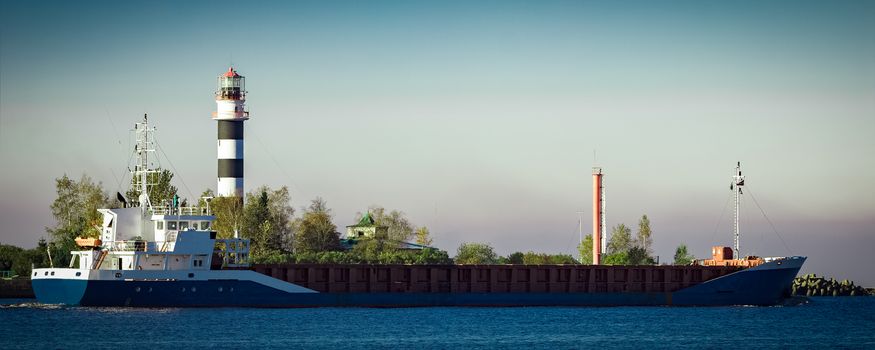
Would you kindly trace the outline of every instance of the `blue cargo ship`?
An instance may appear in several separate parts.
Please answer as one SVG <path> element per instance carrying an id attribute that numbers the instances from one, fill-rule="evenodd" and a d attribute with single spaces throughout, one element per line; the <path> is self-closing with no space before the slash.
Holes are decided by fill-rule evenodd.
<path id="1" fill-rule="evenodd" d="M 171 307 L 395 307 L 446 306 L 668 306 L 777 305 L 787 296 L 787 289 L 806 258 L 794 257 L 773 260 L 755 267 L 742 269 L 716 278 L 671 291 L 594 291 L 580 292 L 560 290 L 536 291 L 428 291 L 391 290 L 391 283 L 376 283 L 387 287 L 360 291 L 322 292 L 249 270 L 208 270 L 188 269 L 162 272 L 131 270 L 72 269 L 37 269 L 33 278 L 34 291 L 40 303 L 92 306 Z M 562 271 L 562 266 L 531 266 L 511 265 L 494 267 L 438 266 L 389 267 L 372 265 L 358 268 L 374 270 L 380 269 L 401 270 L 406 268 L 458 270 L 469 268 L 498 271 L 502 268 L 517 269 L 545 269 L 549 271 Z M 590 267 L 567 267 L 571 269 L 597 269 Z M 639 269 L 657 270 L 649 265 Z M 573 286 L 580 283 L 558 283 Z M 320 267 L 309 267 L 312 271 Z"/>
<path id="2" fill-rule="evenodd" d="M 136 125 L 138 165 L 133 170 L 134 184 L 139 190 L 138 203 L 112 209 L 98 209 L 103 217 L 99 239 L 76 240 L 84 249 L 72 252 L 73 257 L 68 268 L 42 268 L 33 270 L 32 284 L 35 295 L 40 303 L 92 306 L 169 307 L 409 307 L 434 306 L 610 306 L 643 305 L 714 306 L 721 305 L 776 305 L 788 296 L 791 283 L 807 258 L 798 256 L 788 257 L 733 259 L 730 247 L 715 247 L 712 258 L 689 266 L 516 265 L 249 265 L 249 241 L 241 238 L 218 239 L 211 227 L 215 218 L 208 207 L 153 206 L 148 196 L 149 160 L 154 131 L 145 119 Z M 733 184 L 736 192 L 743 183 L 739 170 Z"/>

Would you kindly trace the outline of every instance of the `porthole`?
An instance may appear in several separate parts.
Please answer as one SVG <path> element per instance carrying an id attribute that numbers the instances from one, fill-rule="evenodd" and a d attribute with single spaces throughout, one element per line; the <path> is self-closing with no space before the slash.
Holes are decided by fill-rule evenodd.
<path id="1" fill-rule="evenodd" d="M 229 291 L 232 292 L 234 292 L 234 288 L 232 286 Z"/>
<path id="2" fill-rule="evenodd" d="M 81 277 L 81 272 L 76 272 L 75 276 L 79 277 L 80 275 Z"/>
<path id="3" fill-rule="evenodd" d="M 186 290 L 185 286 L 184 288 L 183 286 L 181 289 L 182 292 L 185 292 Z"/>
<path id="4" fill-rule="evenodd" d="M 148 291 L 150 294 L 153 290 L 152 287 L 149 287 Z"/>
<path id="5" fill-rule="evenodd" d="M 218 287 L 218 292 L 221 292 L 219 293 L 223 292 L 223 288 L 222 287 Z"/>
<path id="6" fill-rule="evenodd" d="M 52 270 L 51 275 L 54 276 L 55 274 L 54 270 L 53 272 Z"/>
<path id="7" fill-rule="evenodd" d="M 136 287 L 135 290 L 138 294 L 141 290 L 141 289 L 140 287 Z"/>
<path id="8" fill-rule="evenodd" d="M 44 271 L 44 276 L 48 276 L 48 271 L 46 271 L 45 273 Z"/>
<path id="9" fill-rule="evenodd" d="M 192 287 L 191 290 L 192 292 L 196 292 L 196 287 Z"/>

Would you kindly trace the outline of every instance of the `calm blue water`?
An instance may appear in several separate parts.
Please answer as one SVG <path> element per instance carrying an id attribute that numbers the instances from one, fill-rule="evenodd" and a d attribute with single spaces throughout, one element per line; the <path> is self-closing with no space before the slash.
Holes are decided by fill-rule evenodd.
<path id="1" fill-rule="evenodd" d="M 409 348 L 424 349 L 513 348 L 568 349 L 608 346 L 615 348 L 786 348 L 791 345 L 804 348 L 827 347 L 875 348 L 875 297 L 842 298 L 812 298 L 809 303 L 790 307 L 723 307 L 701 308 L 635 307 L 594 308 L 541 307 L 519 308 L 430 308 L 384 309 L 326 308 L 304 309 L 148 309 L 55 307 L 35 305 L 31 300 L 0 300 L 0 322 L 4 329 L 0 342 L 1 349 L 66 348 L 249 348 L 255 347 L 314 348 Z"/>

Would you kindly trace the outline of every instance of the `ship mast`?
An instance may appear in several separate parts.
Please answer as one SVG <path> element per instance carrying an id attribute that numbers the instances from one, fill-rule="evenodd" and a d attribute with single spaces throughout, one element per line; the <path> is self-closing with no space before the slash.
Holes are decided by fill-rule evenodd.
<path id="1" fill-rule="evenodd" d="M 740 244 L 740 229 L 739 225 L 740 205 L 740 197 L 743 193 L 742 190 L 742 186 L 744 186 L 744 177 L 741 172 L 740 167 L 740 163 L 738 161 L 735 174 L 732 178 L 732 182 L 730 188 L 734 193 L 735 206 L 734 209 L 734 224 L 733 228 L 735 257 L 737 259 L 741 259 Z"/>
<path id="2" fill-rule="evenodd" d="M 143 121 L 135 124 L 135 130 L 137 142 L 135 149 L 137 156 L 137 163 L 132 171 L 133 182 L 132 187 L 139 191 L 138 202 L 144 217 L 153 211 L 148 191 L 151 185 L 149 182 L 149 173 L 157 173 L 157 171 L 149 168 L 149 154 L 155 152 L 154 145 L 154 134 L 155 128 L 148 125 L 148 119 L 145 113 Z"/>

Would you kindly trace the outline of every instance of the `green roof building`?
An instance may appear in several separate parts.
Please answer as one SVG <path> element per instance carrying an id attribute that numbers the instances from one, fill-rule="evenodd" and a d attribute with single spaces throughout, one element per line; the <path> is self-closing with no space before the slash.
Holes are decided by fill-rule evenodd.
<path id="1" fill-rule="evenodd" d="M 377 236 L 388 237 L 388 227 L 376 225 L 375 221 L 372 217 L 369 212 L 366 212 L 358 223 L 354 225 L 347 226 L 347 232 L 346 239 L 373 238 Z"/>

